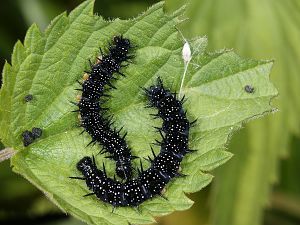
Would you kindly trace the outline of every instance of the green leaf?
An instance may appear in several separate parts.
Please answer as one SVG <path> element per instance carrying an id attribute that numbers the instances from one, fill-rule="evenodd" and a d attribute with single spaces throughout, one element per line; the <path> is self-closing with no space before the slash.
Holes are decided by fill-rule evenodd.
<path id="1" fill-rule="evenodd" d="M 152 125 L 161 126 L 161 121 L 151 119 L 150 113 L 156 112 L 143 107 L 147 104 L 140 87 L 147 87 L 154 83 L 159 75 L 173 91 L 179 90 L 184 67 L 181 55 L 182 42 L 175 27 L 178 23 L 183 8 L 170 15 L 163 13 L 163 3 L 158 3 L 133 20 L 123 20 L 105 21 L 100 17 L 93 15 L 93 1 L 85 1 L 68 15 L 63 13 L 54 20 L 44 33 L 40 32 L 36 25 L 32 25 L 28 31 L 23 45 L 17 41 L 12 57 L 12 65 L 6 63 L 3 71 L 4 81 L 0 94 L 0 126 L 4 129 L 0 136 L 4 144 L 19 151 L 12 159 L 13 170 L 22 175 L 46 194 L 48 198 L 65 211 L 90 224 L 144 224 L 154 221 L 153 217 L 168 214 L 176 210 L 186 210 L 194 203 L 184 194 L 198 191 L 210 183 L 212 178 L 208 171 L 226 162 L 232 156 L 224 148 L 232 132 L 240 128 L 243 122 L 271 111 L 270 100 L 278 93 L 269 80 L 269 75 L 272 65 L 271 61 L 244 60 L 233 52 L 226 50 L 210 53 L 205 51 L 207 40 L 203 38 L 196 38 L 190 41 L 194 54 L 187 73 L 183 91 L 188 100 L 184 105 L 190 120 L 198 119 L 197 125 L 191 129 L 190 146 L 198 151 L 185 157 L 182 166 L 183 173 L 189 176 L 176 179 L 168 184 L 166 194 L 168 201 L 158 197 L 147 201 L 141 205 L 139 212 L 132 208 L 118 208 L 113 214 L 110 206 L 93 197 L 82 198 L 88 191 L 84 182 L 71 180 L 69 176 L 79 175 L 75 164 L 84 156 L 99 153 L 99 146 L 85 147 L 91 139 L 87 134 L 79 136 L 81 129 L 76 126 L 78 114 L 70 112 L 75 108 L 69 103 L 79 92 L 74 90 L 79 87 L 77 81 L 89 67 L 88 59 L 94 60 L 99 53 L 99 47 L 106 50 L 108 41 L 116 34 L 122 34 L 137 45 L 134 62 L 123 71 L 127 76 L 116 81 L 116 90 L 109 91 L 112 97 L 107 104 L 116 121 L 116 127 L 124 126 L 128 133 L 128 142 L 132 148 L 133 153 L 142 159 L 150 153 L 149 144 L 159 137 Z M 25 130 L 29 130 L 33 127 L 43 128 L 43 134 L 41 138 L 26 148 L 22 145 L 21 133 Z M 114 175 L 114 162 L 97 155 L 96 159 L 99 166 L 104 161 L 110 176 Z M 247 93 L 244 89 L 245 85 L 252 85 L 255 89 L 255 93 Z M 25 104 L 24 97 L 29 93 L 33 95 L 33 101 Z"/>
<path id="2" fill-rule="evenodd" d="M 189 9 L 188 15 L 191 22 L 184 26 L 185 31 L 191 35 L 207 34 L 210 40 L 210 48 L 217 48 L 225 46 L 232 47 L 246 57 L 275 58 L 276 62 L 272 75 L 272 79 L 280 92 L 280 96 L 276 101 L 276 105 L 281 112 L 250 124 L 244 134 L 238 134 L 236 138 L 236 144 L 230 146 L 236 159 L 216 172 L 217 181 L 214 194 L 212 208 L 214 224 L 245 225 L 249 224 L 254 225 L 261 223 L 263 214 L 273 183 L 278 180 L 277 174 L 280 157 L 288 155 L 290 141 L 294 135 L 299 137 L 300 131 L 300 110 L 299 87 L 300 80 L 299 71 L 300 48 L 299 44 L 300 34 L 299 24 L 300 20 L 299 10 L 300 2 L 296 0 L 281 1 L 235 0 L 224 1 L 220 0 L 213 1 L 207 0 L 192 0 Z M 181 1 L 167 1 L 169 8 L 175 8 L 182 4 Z"/>

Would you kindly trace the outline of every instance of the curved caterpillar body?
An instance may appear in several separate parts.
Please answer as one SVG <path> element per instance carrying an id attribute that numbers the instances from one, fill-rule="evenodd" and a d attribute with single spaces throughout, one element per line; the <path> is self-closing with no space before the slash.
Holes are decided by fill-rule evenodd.
<path id="1" fill-rule="evenodd" d="M 112 120 L 104 116 L 104 112 L 108 109 L 103 108 L 101 104 L 104 102 L 101 97 L 110 97 L 104 93 L 106 86 L 115 87 L 111 84 L 111 80 L 116 79 L 114 76 L 115 73 L 125 76 L 119 71 L 123 62 L 127 61 L 134 56 L 128 54 L 132 47 L 129 40 L 121 36 L 117 36 L 113 38 L 113 43 L 109 48 L 109 53 L 105 55 L 101 52 L 102 56 L 95 65 L 91 65 L 91 72 L 87 72 L 84 77 L 85 80 L 82 84 L 82 89 L 76 89 L 82 91 L 82 95 L 79 98 L 79 103 L 77 105 L 79 109 L 81 120 L 81 125 L 84 129 L 92 138 L 91 144 L 98 142 L 103 146 L 101 153 L 108 153 L 111 155 L 106 157 L 116 161 L 116 174 L 123 179 L 129 179 L 132 175 L 132 171 L 131 160 L 137 157 L 132 156 L 129 148 L 125 140 L 126 133 L 124 136 L 120 136 L 120 131 L 111 128 Z"/>
<path id="2" fill-rule="evenodd" d="M 82 173 L 83 177 L 71 177 L 78 179 L 83 179 L 92 193 L 86 195 L 96 195 L 96 197 L 104 202 L 111 204 L 113 207 L 126 206 L 137 206 L 156 195 L 162 195 L 164 188 L 172 178 L 180 176 L 180 164 L 185 154 L 191 152 L 188 147 L 189 130 L 194 122 L 190 123 L 186 117 L 186 114 L 182 107 L 183 99 L 177 100 L 176 95 L 163 87 L 162 81 L 158 78 L 158 84 L 145 90 L 145 95 L 149 98 L 149 107 L 154 107 L 158 109 L 158 116 L 163 119 L 163 126 L 159 130 L 164 138 L 162 139 L 160 152 L 156 157 L 153 151 L 154 158 L 148 158 L 151 163 L 149 168 L 144 171 L 141 166 L 138 177 L 127 181 L 123 183 L 107 177 L 104 165 L 102 170 L 98 169 L 93 159 L 89 157 L 85 157 L 77 163 L 77 169 Z M 161 133 L 164 132 L 165 136 Z"/>

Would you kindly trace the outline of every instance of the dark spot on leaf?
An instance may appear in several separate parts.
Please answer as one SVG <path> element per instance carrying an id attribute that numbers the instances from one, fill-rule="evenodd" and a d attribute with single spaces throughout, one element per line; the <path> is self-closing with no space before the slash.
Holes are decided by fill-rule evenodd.
<path id="1" fill-rule="evenodd" d="M 24 98 L 25 102 L 28 102 L 33 100 L 33 95 L 29 94 L 28 96 L 27 94 Z"/>
<path id="2" fill-rule="evenodd" d="M 22 134 L 23 139 L 23 143 L 25 147 L 31 144 L 34 140 L 34 138 L 31 132 L 27 130 L 25 130 Z"/>
<path id="3" fill-rule="evenodd" d="M 40 128 L 35 127 L 33 128 L 32 129 L 32 134 L 34 138 L 35 139 L 41 137 L 42 133 L 42 129 Z"/>
<path id="4" fill-rule="evenodd" d="M 254 93 L 254 87 L 253 87 L 250 85 L 246 85 L 244 88 L 244 90 L 248 93 Z"/>
<path id="5" fill-rule="evenodd" d="M 32 143 L 33 143 L 34 140 L 40 137 L 41 137 L 42 133 L 42 129 L 40 128 L 38 128 L 34 127 L 33 129 L 32 127 L 32 132 L 31 132 L 27 130 L 26 130 L 22 133 L 23 141 L 24 146 L 26 147 Z"/>

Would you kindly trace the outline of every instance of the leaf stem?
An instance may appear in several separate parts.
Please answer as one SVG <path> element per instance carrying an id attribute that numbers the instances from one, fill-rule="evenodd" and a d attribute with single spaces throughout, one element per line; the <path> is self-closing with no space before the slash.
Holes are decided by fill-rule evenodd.
<path id="1" fill-rule="evenodd" d="M 4 161 L 11 158 L 13 156 L 18 152 L 12 148 L 6 148 L 0 151 L 0 164 L 3 160 Z"/>

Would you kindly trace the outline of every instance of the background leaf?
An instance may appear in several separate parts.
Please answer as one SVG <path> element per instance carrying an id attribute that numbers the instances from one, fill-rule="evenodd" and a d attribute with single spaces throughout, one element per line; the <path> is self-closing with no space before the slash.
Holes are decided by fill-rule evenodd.
<path id="1" fill-rule="evenodd" d="M 41 190 L 62 209 L 90 224 L 119 224 L 136 223 L 141 224 L 153 221 L 153 216 L 165 215 L 175 210 L 183 210 L 188 208 L 194 203 L 183 194 L 198 191 L 211 181 L 212 176 L 206 172 L 226 162 L 232 155 L 224 150 L 226 142 L 233 131 L 239 129 L 244 121 L 260 116 L 272 110 L 269 101 L 278 93 L 268 78 L 273 62 L 242 59 L 232 51 L 224 50 L 211 53 L 205 52 L 206 40 L 200 37 L 190 41 L 195 53 L 185 83 L 184 92 L 189 99 L 185 105 L 190 119 L 198 118 L 198 123 L 191 133 L 191 147 L 199 151 L 186 157 L 182 164 L 183 172 L 190 176 L 175 180 L 168 185 L 166 195 L 170 201 L 158 198 L 142 203 L 141 214 L 130 208 L 120 208 L 112 215 L 110 205 L 102 203 L 94 198 L 83 198 L 82 195 L 87 193 L 87 188 L 83 182 L 68 179 L 69 176 L 78 174 L 75 167 L 77 161 L 85 155 L 90 155 L 99 151 L 98 147 L 85 148 L 90 139 L 88 135 L 79 136 L 80 129 L 76 127 L 77 115 L 71 112 L 74 108 L 69 102 L 78 94 L 74 89 L 79 87 L 76 82 L 88 67 L 87 59 L 94 59 L 99 52 L 99 47 L 105 48 L 114 34 L 123 34 L 137 46 L 135 62 L 123 71 L 129 76 L 116 82 L 118 89 L 111 91 L 112 99 L 106 104 L 115 117 L 117 126 L 125 126 L 128 132 L 128 140 L 133 149 L 133 154 L 142 157 L 149 155 L 149 141 L 159 137 L 152 127 L 154 123 L 160 126 L 160 121 L 153 121 L 150 116 L 151 110 L 142 108 L 146 103 L 139 87 L 152 85 L 158 76 L 162 77 L 166 84 L 173 90 L 179 90 L 183 68 L 181 56 L 182 41 L 178 37 L 175 27 L 179 20 L 177 16 L 181 15 L 182 9 L 171 15 L 164 14 L 161 3 L 153 6 L 147 12 L 132 20 L 124 20 L 106 21 L 99 17 L 93 15 L 93 1 L 86 1 L 74 10 L 68 16 L 64 13 L 55 18 L 44 34 L 33 24 L 27 32 L 23 47 L 21 42 L 16 43 L 12 57 L 12 65 L 5 64 L 3 72 L 4 83 L 0 93 L 0 126 L 4 128 L 1 137 L 5 145 L 20 150 L 12 160 L 14 171 L 21 174 Z M 22 144 L 21 132 L 32 127 L 43 127 L 43 137 L 25 149 Z M 114 163 L 103 158 L 97 157 L 98 163 L 105 161 L 109 175 L 113 175 Z M 29 93 L 35 97 L 31 103 L 24 103 L 24 96 Z M 255 93 L 247 93 L 244 89 L 245 85 L 252 85 L 255 89 Z"/>

